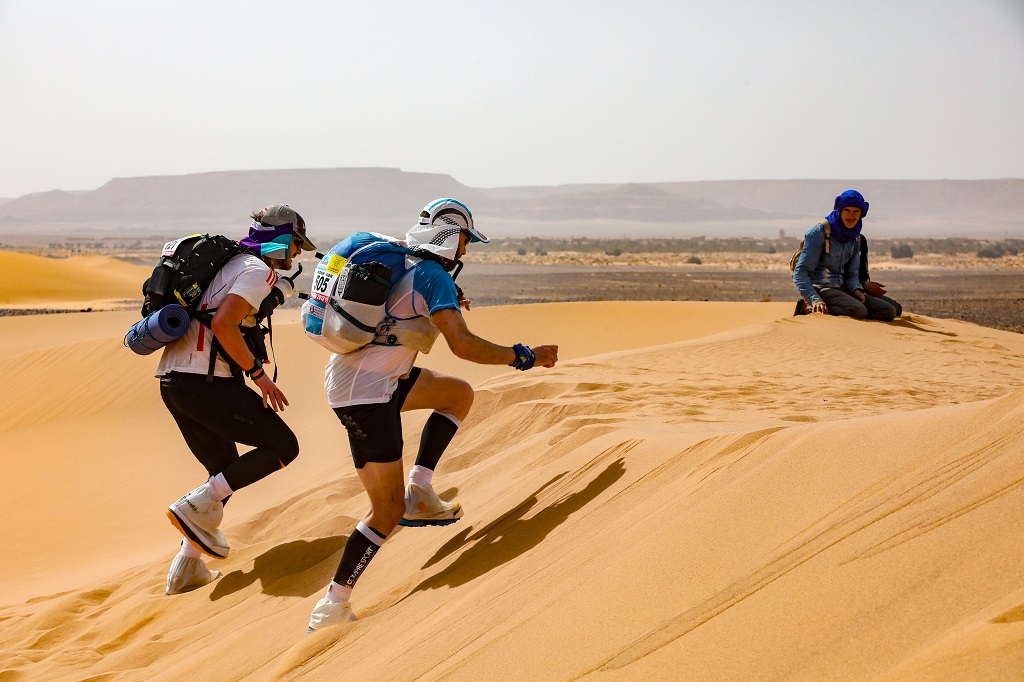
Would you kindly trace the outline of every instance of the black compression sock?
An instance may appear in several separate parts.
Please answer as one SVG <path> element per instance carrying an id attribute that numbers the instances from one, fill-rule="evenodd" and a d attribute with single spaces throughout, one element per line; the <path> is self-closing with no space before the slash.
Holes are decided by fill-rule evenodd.
<path id="1" fill-rule="evenodd" d="M 450 416 L 439 412 L 433 412 L 426 422 L 423 429 L 415 465 L 435 470 L 441 457 L 456 433 L 459 427 Z"/>
<path id="2" fill-rule="evenodd" d="M 371 528 L 361 521 L 351 534 L 347 542 L 333 582 L 346 587 L 353 587 L 359 577 L 376 554 L 386 537 Z"/>

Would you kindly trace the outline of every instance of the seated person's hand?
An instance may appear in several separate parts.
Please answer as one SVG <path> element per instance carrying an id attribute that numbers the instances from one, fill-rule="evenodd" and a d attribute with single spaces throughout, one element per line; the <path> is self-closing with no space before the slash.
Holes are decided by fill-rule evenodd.
<path id="1" fill-rule="evenodd" d="M 819 301 L 814 303 L 811 309 L 811 313 L 817 313 L 828 314 L 828 309 L 824 301 Z"/>
<path id="2" fill-rule="evenodd" d="M 852 294 L 856 299 L 862 303 L 866 302 L 866 293 L 862 290 L 858 289 Z"/>
<path id="3" fill-rule="evenodd" d="M 870 295 L 876 297 L 882 296 L 886 294 L 886 290 L 883 284 L 872 281 L 864 282 L 864 290 Z"/>

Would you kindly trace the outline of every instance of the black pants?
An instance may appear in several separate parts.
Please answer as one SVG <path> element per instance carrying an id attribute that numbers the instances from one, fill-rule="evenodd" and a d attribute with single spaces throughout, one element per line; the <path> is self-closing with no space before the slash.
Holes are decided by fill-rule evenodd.
<path id="1" fill-rule="evenodd" d="M 216 377 L 208 383 L 206 375 L 172 372 L 160 378 L 160 389 L 163 402 L 175 420 L 189 448 L 211 476 L 222 472 L 231 489 L 236 491 L 261 479 L 287 465 L 297 457 L 299 447 L 295 435 L 276 412 L 263 406 L 261 395 L 248 388 L 243 377 Z M 236 443 L 254 446 L 252 450 L 239 457 Z"/>
<path id="2" fill-rule="evenodd" d="M 874 297 L 865 293 L 866 300 L 863 304 L 853 296 L 840 289 L 830 288 L 823 288 L 818 291 L 827 306 L 830 315 L 839 316 L 848 316 L 860 319 L 873 319 L 885 321 L 891 321 L 898 315 L 895 307 L 882 298 Z"/>

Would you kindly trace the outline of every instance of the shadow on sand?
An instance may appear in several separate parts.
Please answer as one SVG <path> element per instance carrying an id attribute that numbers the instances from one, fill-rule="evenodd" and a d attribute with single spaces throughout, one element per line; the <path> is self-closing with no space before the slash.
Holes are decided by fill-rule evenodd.
<path id="1" fill-rule="evenodd" d="M 891 326 L 895 326 L 912 329 L 918 331 L 952 337 L 957 337 L 958 334 L 951 332 L 941 331 L 920 326 L 913 321 L 911 321 L 906 315 L 902 318 L 899 318 L 888 323 Z M 915 320 L 918 322 L 921 320 Z"/>
<path id="2" fill-rule="evenodd" d="M 212 602 L 246 588 L 259 580 L 262 584 L 262 592 L 266 595 L 308 597 L 323 589 L 333 576 L 339 556 L 332 561 L 326 561 L 342 551 L 348 536 L 331 536 L 310 541 L 300 540 L 290 542 L 273 547 L 257 557 L 250 571 L 234 571 L 220 578 L 210 596 Z"/>
<path id="3" fill-rule="evenodd" d="M 582 490 L 568 495 L 538 512 L 528 519 L 523 518 L 537 505 L 539 495 L 569 473 L 567 472 L 555 476 L 517 506 L 476 533 L 469 527 L 442 546 L 422 568 L 428 568 L 465 546 L 470 545 L 452 564 L 422 582 L 411 591 L 407 597 L 417 592 L 444 586 L 453 587 L 465 584 L 512 560 L 540 544 L 548 534 L 610 487 L 625 474 L 624 460 L 620 458 L 611 464 Z"/>

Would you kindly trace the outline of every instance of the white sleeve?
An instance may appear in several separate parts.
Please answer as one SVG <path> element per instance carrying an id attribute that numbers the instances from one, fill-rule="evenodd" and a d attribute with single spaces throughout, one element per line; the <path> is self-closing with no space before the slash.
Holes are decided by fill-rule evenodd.
<path id="1" fill-rule="evenodd" d="M 263 300 L 269 293 L 277 277 L 276 273 L 261 260 L 253 256 L 244 256 L 238 260 L 242 260 L 242 267 L 232 283 L 228 292 L 243 297 L 253 308 L 258 309 Z"/>

